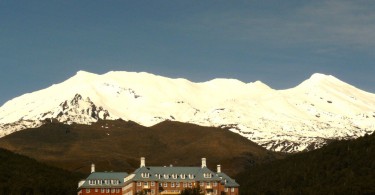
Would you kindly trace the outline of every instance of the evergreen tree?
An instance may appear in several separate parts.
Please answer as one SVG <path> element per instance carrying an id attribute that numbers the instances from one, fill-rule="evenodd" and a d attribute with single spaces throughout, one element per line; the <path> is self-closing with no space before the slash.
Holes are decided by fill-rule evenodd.
<path id="1" fill-rule="evenodd" d="M 199 186 L 198 187 L 190 188 L 186 188 L 182 190 L 180 194 L 183 195 L 202 195 L 204 194 L 202 190 L 201 190 Z"/>

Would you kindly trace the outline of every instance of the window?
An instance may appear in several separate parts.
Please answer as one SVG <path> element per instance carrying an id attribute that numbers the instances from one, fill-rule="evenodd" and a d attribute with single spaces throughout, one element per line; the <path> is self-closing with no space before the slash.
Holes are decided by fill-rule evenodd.
<path id="1" fill-rule="evenodd" d="M 184 189 L 185 188 L 187 187 L 187 183 L 185 181 L 183 184 Z"/>
<path id="2" fill-rule="evenodd" d="M 155 193 L 155 189 L 151 189 L 151 194 L 154 195 Z"/>
<path id="3" fill-rule="evenodd" d="M 193 179 L 194 177 L 194 175 L 193 174 L 189 174 L 189 179 Z"/>
<path id="4" fill-rule="evenodd" d="M 141 182 L 137 182 L 137 186 L 141 186 Z"/>
<path id="5" fill-rule="evenodd" d="M 209 181 L 208 183 L 207 181 L 206 186 L 210 186 L 211 185 Z"/>
<path id="6" fill-rule="evenodd" d="M 116 193 L 120 193 L 120 189 L 116 189 Z"/>
<path id="7" fill-rule="evenodd" d="M 204 178 L 211 178 L 212 177 L 211 173 L 204 173 L 203 176 L 204 174 Z"/>
<path id="8" fill-rule="evenodd" d="M 104 193 L 105 191 L 105 189 L 103 187 L 101 190 L 101 193 Z"/>
<path id="9" fill-rule="evenodd" d="M 86 193 L 90 193 L 90 189 L 86 189 Z"/>
<path id="10" fill-rule="evenodd" d="M 149 178 L 150 174 L 148 173 L 141 173 L 141 177 L 144 178 Z"/>
<path id="11" fill-rule="evenodd" d="M 190 181 L 188 184 L 189 188 L 193 187 L 192 186 L 192 183 Z"/>
<path id="12" fill-rule="evenodd" d="M 180 178 L 181 176 L 181 179 L 185 179 L 185 174 L 181 174 Z"/>
<path id="13" fill-rule="evenodd" d="M 217 195 L 217 190 L 215 189 L 214 191 L 214 195 Z"/>
<path id="14" fill-rule="evenodd" d="M 228 192 L 228 188 L 225 188 L 225 192 Z"/>
<path id="15" fill-rule="evenodd" d="M 204 182 L 200 182 L 200 186 L 203 187 L 204 186 Z"/>
<path id="16" fill-rule="evenodd" d="M 153 180 L 151 183 L 151 186 L 155 186 L 155 182 Z"/>
<path id="17" fill-rule="evenodd" d="M 213 182 L 213 186 L 216 187 L 217 186 L 217 182 Z"/>
<path id="18" fill-rule="evenodd" d="M 231 192 L 234 192 L 234 188 L 231 188 Z"/>
<path id="19" fill-rule="evenodd" d="M 169 179 L 169 175 L 168 174 L 164 174 L 164 178 L 167 179 Z"/>
<path id="20" fill-rule="evenodd" d="M 173 181 L 171 184 L 171 187 L 175 187 L 175 183 Z"/>
<path id="21" fill-rule="evenodd" d="M 144 186 L 148 187 L 146 186 L 148 186 L 148 182 L 144 182 Z"/>
<path id="22" fill-rule="evenodd" d="M 98 180 L 97 183 L 100 185 L 102 185 L 102 180 Z"/>
<path id="23" fill-rule="evenodd" d="M 166 181 L 164 184 L 164 187 L 168 187 L 168 183 Z"/>
<path id="24" fill-rule="evenodd" d="M 177 179 L 177 174 L 172 174 L 172 178 L 175 179 Z"/>
<path id="25" fill-rule="evenodd" d="M 115 189 L 111 189 L 111 193 L 115 193 Z"/>
<path id="26" fill-rule="evenodd" d="M 162 187 L 163 185 L 163 183 L 161 181 L 159 184 L 159 187 Z"/>
<path id="27" fill-rule="evenodd" d="M 106 193 L 110 193 L 110 189 L 108 187 L 106 190 Z"/>
<path id="28" fill-rule="evenodd" d="M 95 192 L 98 192 L 98 189 L 96 187 Z"/>
<path id="29" fill-rule="evenodd" d="M 105 180 L 105 184 L 109 185 L 109 183 L 110 185 L 109 180 Z"/>
<path id="30" fill-rule="evenodd" d="M 176 184 L 176 187 L 180 187 L 180 183 L 178 181 Z"/>

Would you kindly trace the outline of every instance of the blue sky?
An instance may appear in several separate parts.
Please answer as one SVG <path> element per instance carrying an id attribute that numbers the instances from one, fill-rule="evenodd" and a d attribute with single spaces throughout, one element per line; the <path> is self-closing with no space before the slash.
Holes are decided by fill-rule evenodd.
<path id="1" fill-rule="evenodd" d="M 369 92 L 375 92 L 375 1 L 369 0 L 346 1 L 342 0 L 311 1 L 295 0 L 286 1 L 274 0 L 225 1 L 217 0 L 194 0 L 188 1 L 178 0 L 127 1 L 113 0 L 50 0 L 42 1 L 0 0 L 0 105 L 17 96 L 38 90 L 63 81 L 74 75 L 79 69 L 100 74 L 113 70 L 142 71 L 174 78 L 182 77 L 197 82 L 206 81 L 217 77 L 226 78 L 235 78 L 245 82 L 260 80 L 275 89 L 283 89 L 296 86 L 316 72 L 333 75 L 344 81 Z"/>

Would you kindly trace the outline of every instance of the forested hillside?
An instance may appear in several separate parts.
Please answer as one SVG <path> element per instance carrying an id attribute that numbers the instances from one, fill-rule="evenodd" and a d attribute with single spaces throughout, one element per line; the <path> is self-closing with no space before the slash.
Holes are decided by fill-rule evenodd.
<path id="1" fill-rule="evenodd" d="M 323 148 L 313 151 L 294 155 L 282 160 L 277 160 L 270 163 L 254 166 L 241 173 L 237 177 L 238 181 L 241 185 L 241 194 L 375 194 L 375 133 L 355 140 L 341 141 L 336 141 Z"/>
<path id="2" fill-rule="evenodd" d="M 77 187 L 79 179 L 85 178 L 85 176 L 78 173 L 73 173 L 45 165 L 27 157 L 13 153 L 7 150 L 0 149 L 0 194 L 29 195 L 33 194 L 36 195 L 68 195 L 77 193 Z"/>

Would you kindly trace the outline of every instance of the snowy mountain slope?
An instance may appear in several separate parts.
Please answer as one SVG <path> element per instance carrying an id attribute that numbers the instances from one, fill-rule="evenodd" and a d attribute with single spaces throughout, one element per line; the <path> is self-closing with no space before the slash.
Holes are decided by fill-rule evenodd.
<path id="1" fill-rule="evenodd" d="M 320 147 L 330 139 L 345 139 L 357 137 L 375 131 L 375 94 L 368 93 L 358 89 L 331 76 L 316 74 L 296 87 L 285 90 L 274 90 L 259 81 L 252 83 L 245 83 L 232 79 L 216 79 L 202 83 L 194 83 L 184 79 L 172 79 L 145 73 L 121 72 L 110 72 L 100 75 L 79 71 L 75 76 L 61 83 L 39 91 L 23 95 L 7 102 L 0 109 L 0 137 L 19 130 L 42 125 L 44 120 L 56 119 L 67 124 L 76 123 L 90 124 L 100 119 L 118 119 L 131 120 L 146 126 L 151 126 L 165 120 L 173 120 L 192 123 L 207 126 L 215 126 L 226 127 L 271 150 L 291 152 L 307 150 Z"/>

